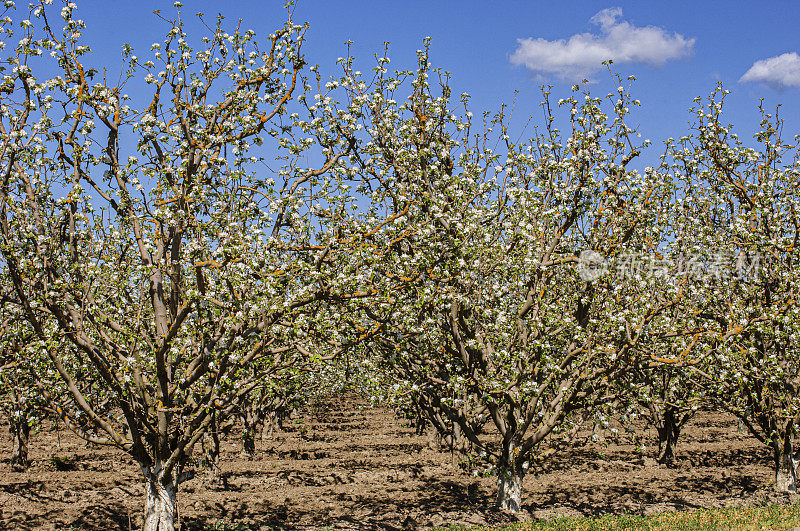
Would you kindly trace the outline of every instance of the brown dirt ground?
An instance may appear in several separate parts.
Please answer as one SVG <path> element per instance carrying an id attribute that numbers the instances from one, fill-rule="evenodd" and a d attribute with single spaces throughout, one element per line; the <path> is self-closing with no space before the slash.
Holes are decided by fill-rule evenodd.
<path id="1" fill-rule="evenodd" d="M 385 408 L 367 408 L 359 398 L 338 396 L 329 399 L 287 424 L 285 431 L 260 439 L 253 461 L 241 456 L 236 439 L 224 445 L 221 468 L 229 486 L 228 490 L 209 490 L 203 473 L 181 486 L 179 507 L 182 529 L 233 528 L 232 524 L 247 524 L 253 529 L 306 529 L 310 528 L 381 529 L 423 528 L 453 524 L 499 524 L 517 519 L 492 508 L 495 478 L 477 478 L 453 467 L 450 454 L 428 450 L 425 440 Z M 684 509 L 777 501 L 780 497 L 770 492 L 771 475 L 768 451 L 746 433 L 737 431 L 737 420 L 723 414 L 702 411 L 685 430 L 678 450 L 681 464 L 673 469 L 658 466 L 652 458 L 655 448 L 637 452 L 631 435 L 598 442 L 577 442 L 569 452 L 558 455 L 539 471 L 524 478 L 523 519 L 627 512 L 641 514 Z M 0 529 L 134 529 L 140 524 L 143 490 L 138 469 L 131 460 L 112 449 L 88 445 L 65 430 L 48 427 L 31 437 L 30 454 L 33 464 L 27 472 L 13 472 L 9 466 L 10 444 L 5 423 L 0 450 Z M 56 470 L 51 457 L 67 458 L 72 470 Z M 653 445 L 652 429 L 646 441 Z"/>

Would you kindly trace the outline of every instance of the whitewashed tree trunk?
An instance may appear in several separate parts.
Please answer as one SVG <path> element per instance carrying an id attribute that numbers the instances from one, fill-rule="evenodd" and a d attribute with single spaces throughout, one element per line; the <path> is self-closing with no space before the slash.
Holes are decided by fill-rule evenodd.
<path id="1" fill-rule="evenodd" d="M 785 493 L 793 493 L 797 492 L 797 471 L 799 462 L 798 456 L 794 454 L 790 437 L 786 436 L 783 443 L 776 444 L 774 450 L 775 474 L 775 491 Z"/>
<path id="2" fill-rule="evenodd" d="M 521 512 L 522 487 L 524 476 L 523 471 L 518 467 L 505 467 L 498 470 L 498 481 L 497 504 L 501 509 L 516 513 Z"/>
<path id="3" fill-rule="evenodd" d="M 521 509 L 522 488 L 524 476 L 524 471 L 518 458 L 514 443 L 510 442 L 500 458 L 498 469 L 498 487 L 496 505 L 502 509 L 514 513 L 519 513 Z"/>
<path id="4" fill-rule="evenodd" d="M 158 478 L 162 464 L 158 463 L 152 468 L 142 466 L 145 477 L 145 509 L 143 531 L 172 531 L 176 530 L 177 508 L 177 493 L 178 489 L 177 482 L 170 478 L 165 482 Z"/>

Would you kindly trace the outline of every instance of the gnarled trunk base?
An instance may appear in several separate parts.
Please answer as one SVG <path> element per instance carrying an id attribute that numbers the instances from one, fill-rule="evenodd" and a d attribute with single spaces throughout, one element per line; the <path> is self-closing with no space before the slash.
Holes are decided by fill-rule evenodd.
<path id="1" fill-rule="evenodd" d="M 166 484 L 158 480 L 155 474 L 146 473 L 146 482 L 145 509 L 143 531 L 173 531 L 176 529 L 177 510 L 177 484 L 170 482 Z"/>
<path id="2" fill-rule="evenodd" d="M 505 467 L 498 470 L 498 487 L 496 504 L 500 508 L 514 513 L 521 512 L 521 502 L 524 473 L 519 467 Z"/>
<path id="3" fill-rule="evenodd" d="M 677 461 L 676 450 L 680 434 L 683 427 L 691 418 L 695 413 L 691 410 L 681 409 L 676 406 L 667 403 L 660 417 L 660 426 L 657 420 L 656 427 L 658 435 L 658 463 L 673 467 Z"/>
<path id="4" fill-rule="evenodd" d="M 673 466 L 676 461 L 676 448 L 680 432 L 680 428 L 673 424 L 667 425 L 661 428 L 657 428 L 659 438 L 658 445 L 658 456 L 657 460 L 659 464 L 663 464 L 669 466 Z"/>
<path id="5" fill-rule="evenodd" d="M 787 444 L 779 445 L 774 450 L 775 480 L 775 491 L 783 493 L 797 493 L 797 471 L 800 460 L 794 452 L 790 440 L 785 443 Z"/>

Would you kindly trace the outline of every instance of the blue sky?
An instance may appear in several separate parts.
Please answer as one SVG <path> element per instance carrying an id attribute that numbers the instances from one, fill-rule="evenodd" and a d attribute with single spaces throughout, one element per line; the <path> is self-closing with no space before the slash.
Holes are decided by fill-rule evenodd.
<path id="1" fill-rule="evenodd" d="M 311 23 L 306 50 L 308 61 L 319 64 L 323 73 L 336 74 L 335 59 L 345 54 L 345 40 L 356 41 L 352 49 L 362 72 L 373 66 L 372 57 L 389 40 L 393 68 L 411 68 L 424 36 L 432 36 L 431 63 L 452 72 L 454 93 L 470 92 L 474 111 L 493 110 L 519 93 L 517 113 L 539 117 L 539 84 L 553 84 L 553 99 L 567 97 L 573 80 L 589 76 L 597 95 L 605 95 L 611 87 L 607 72 L 594 68 L 605 55 L 613 56 L 617 73 L 638 77 L 632 94 L 644 104 L 632 117 L 644 135 L 655 142 L 685 134 L 693 97 L 708 95 L 719 80 L 731 91 L 726 113 L 743 138 L 750 138 L 758 125 L 757 103 L 763 97 L 768 110 L 782 103 L 781 113 L 786 119 L 785 138 L 800 133 L 800 47 L 800 2 L 792 1 L 601 1 L 553 2 L 531 1 L 345 1 L 299 0 L 293 18 Z M 160 8 L 166 16 L 174 12 L 171 1 L 112 2 L 96 0 L 78 0 L 77 16 L 87 21 L 87 42 L 109 66 L 117 63 L 122 42 L 131 42 L 141 58 L 147 57 L 150 43 L 160 39 L 167 27 L 151 13 Z M 284 21 L 283 1 L 240 0 L 230 3 L 201 0 L 185 0 L 183 10 L 187 21 L 192 13 L 203 11 L 210 18 L 221 10 L 231 25 L 243 18 L 243 26 L 265 35 Z"/>

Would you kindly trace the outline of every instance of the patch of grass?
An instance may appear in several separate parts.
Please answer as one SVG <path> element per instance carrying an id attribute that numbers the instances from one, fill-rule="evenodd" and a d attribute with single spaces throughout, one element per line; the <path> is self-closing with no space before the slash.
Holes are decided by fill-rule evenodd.
<path id="1" fill-rule="evenodd" d="M 655 531 L 714 531 L 743 530 L 747 531 L 764 530 L 786 530 L 800 525 L 800 505 L 769 505 L 760 507 L 735 507 L 716 509 L 701 509 L 677 512 L 667 512 L 649 516 L 627 515 L 577 518 L 569 517 L 518 523 L 497 528 L 481 527 L 460 527 L 454 526 L 445 529 L 452 531 L 460 530 L 479 531 L 618 531 L 640 530 Z"/>

